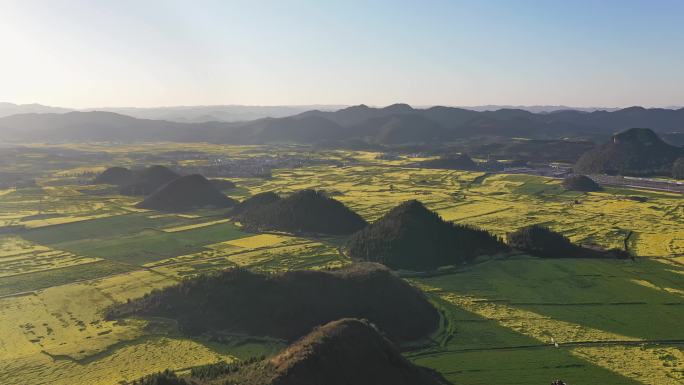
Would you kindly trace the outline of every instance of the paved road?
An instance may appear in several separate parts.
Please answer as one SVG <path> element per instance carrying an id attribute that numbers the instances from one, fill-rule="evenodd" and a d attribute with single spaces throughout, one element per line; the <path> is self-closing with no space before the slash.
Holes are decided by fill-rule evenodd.
<path id="1" fill-rule="evenodd" d="M 679 182 L 647 178 L 625 177 L 621 176 L 597 175 L 589 175 L 592 179 L 601 185 L 644 189 L 673 192 L 684 194 L 684 182 Z"/>

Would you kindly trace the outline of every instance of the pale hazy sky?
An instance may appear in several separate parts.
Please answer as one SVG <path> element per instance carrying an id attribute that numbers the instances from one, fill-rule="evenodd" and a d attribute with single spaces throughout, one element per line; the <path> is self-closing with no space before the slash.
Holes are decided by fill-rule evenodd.
<path id="1" fill-rule="evenodd" d="M 341 0 L 261 1 L 43 0 L 0 0 L 0 101 L 47 104 L 72 107 L 225 104 L 388 104 L 401 101 L 416 105 L 561 104 L 576 106 L 684 105 L 684 0 L 541 0 L 361 1 Z"/>

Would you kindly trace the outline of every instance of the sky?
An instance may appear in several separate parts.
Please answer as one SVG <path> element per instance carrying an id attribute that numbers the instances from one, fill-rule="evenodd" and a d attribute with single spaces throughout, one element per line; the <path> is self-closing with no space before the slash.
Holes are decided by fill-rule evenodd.
<path id="1" fill-rule="evenodd" d="M 176 1 L 136 0 L 0 0 L 0 101 L 82 108 L 91 107 L 243 104 L 252 105 L 368 104 L 377 106 L 403 102 L 418 106 L 437 105 L 554 105 L 615 107 L 684 105 L 684 0 L 423 0 L 407 1 L 257 0 Z"/>

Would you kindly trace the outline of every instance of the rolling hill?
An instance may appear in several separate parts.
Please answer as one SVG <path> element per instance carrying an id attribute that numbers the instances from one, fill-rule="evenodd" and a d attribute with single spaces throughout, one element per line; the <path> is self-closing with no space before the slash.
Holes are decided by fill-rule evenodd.
<path id="1" fill-rule="evenodd" d="M 589 174 L 602 174 L 635 176 L 654 175 L 671 175 L 673 165 L 677 158 L 684 156 L 684 148 L 669 145 L 660 139 L 656 133 L 649 129 L 639 128 L 633 128 L 614 135 L 611 141 L 595 148 L 582 155 L 575 165 L 575 172 Z"/>
<path id="2" fill-rule="evenodd" d="M 236 201 L 224 195 L 208 180 L 198 173 L 177 178 L 159 188 L 148 196 L 141 202 L 135 206 L 139 208 L 174 212 L 207 207 L 230 207 L 236 204 Z"/>
<path id="3" fill-rule="evenodd" d="M 225 376 L 218 376 L 219 380 L 246 385 L 349 385 L 438 385 L 447 383 L 438 374 L 410 363 L 393 343 L 383 336 L 381 331 L 368 321 L 350 318 L 346 318 L 331 322 L 317 328 L 276 355 L 254 364 L 245 366 Z"/>
<path id="4" fill-rule="evenodd" d="M 327 196 L 322 191 L 302 190 L 283 198 L 271 193 L 257 195 L 241 203 L 232 214 L 237 219 L 248 229 L 257 230 L 275 230 L 296 233 L 307 233 L 337 235 L 350 234 L 368 225 L 364 219 L 340 202 Z"/>
<path id="5" fill-rule="evenodd" d="M 614 258 L 625 259 L 630 257 L 629 252 L 619 249 L 611 249 L 607 250 L 603 249 L 588 248 L 573 244 L 568 238 L 561 234 L 553 231 L 547 227 L 540 225 L 530 225 L 509 233 L 506 236 L 508 245 L 514 248 L 534 256 L 545 258 Z"/>
<path id="6" fill-rule="evenodd" d="M 440 169 L 471 170 L 478 170 L 478 165 L 473 161 L 471 157 L 466 154 L 448 154 L 450 155 L 443 156 L 437 159 L 432 159 L 420 162 L 417 164 L 419 167 Z"/>
<path id="7" fill-rule="evenodd" d="M 382 329 L 393 341 L 408 341 L 420 338 L 432 332 L 438 326 L 439 314 L 422 293 L 380 265 L 364 263 L 352 265 L 338 270 L 328 271 L 292 271 L 274 275 L 263 275 L 240 269 L 227 270 L 213 275 L 194 278 L 113 308 L 109 312 L 110 318 L 134 315 L 157 316 L 175 319 L 186 334 L 197 334 L 214 331 L 222 331 L 280 338 L 292 341 L 304 335 L 316 326 L 345 317 L 366 318 Z"/>
<path id="8" fill-rule="evenodd" d="M 593 192 L 602 190 L 599 184 L 590 178 L 584 175 L 574 174 L 567 177 L 563 179 L 562 186 L 567 190 L 572 191 L 589 192 Z"/>
<path id="9" fill-rule="evenodd" d="M 155 165 L 143 169 L 131 170 L 117 166 L 109 168 L 94 178 L 93 184 L 109 184 L 119 186 L 120 193 L 124 195 L 146 195 L 155 191 L 160 187 L 180 177 L 180 175 L 165 166 Z"/>
<path id="10" fill-rule="evenodd" d="M 130 182 L 134 177 L 134 173 L 130 170 L 126 168 L 120 167 L 110 167 L 96 177 L 93 181 L 94 184 L 109 184 L 121 186 L 122 185 Z"/>
<path id="11" fill-rule="evenodd" d="M 155 165 L 139 170 L 133 171 L 131 179 L 121 184 L 120 185 L 120 192 L 124 195 L 148 195 L 155 191 L 162 186 L 180 177 L 180 175 L 165 166 Z"/>
<path id="12" fill-rule="evenodd" d="M 349 256 L 355 259 L 381 263 L 391 268 L 422 271 L 435 269 L 441 266 L 460 264 L 472 261 L 476 256 L 497 253 L 507 248 L 501 241 L 483 230 L 444 221 L 438 214 L 429 210 L 419 201 L 413 200 L 398 205 L 378 220 L 352 236 L 347 247 Z"/>
<path id="13" fill-rule="evenodd" d="M 393 343 L 383 336 L 381 331 L 368 321 L 351 318 L 344 318 L 320 326 L 276 355 L 259 361 L 233 364 L 220 363 L 191 368 L 189 374 L 180 376 L 170 371 L 163 372 L 148 376 L 134 383 L 140 385 L 207 385 L 211 384 L 268 385 L 445 385 L 449 384 L 441 375 L 431 370 L 414 365 L 401 355 L 400 351 Z"/>

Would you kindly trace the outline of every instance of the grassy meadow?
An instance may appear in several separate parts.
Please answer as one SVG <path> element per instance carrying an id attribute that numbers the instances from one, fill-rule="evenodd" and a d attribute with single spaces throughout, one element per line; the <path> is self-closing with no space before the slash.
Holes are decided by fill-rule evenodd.
<path id="1" fill-rule="evenodd" d="M 589 384 L 667 385 L 684 383 L 684 243 L 684 197 L 675 194 L 618 189 L 586 194 L 563 191 L 558 180 L 543 177 L 410 168 L 416 157 L 382 161 L 373 152 L 322 151 L 309 153 L 312 157 L 334 160 L 340 164 L 273 170 L 273 178 L 231 178 L 240 187 L 225 193 L 238 200 L 263 191 L 286 193 L 306 188 L 323 189 L 372 222 L 401 201 L 417 198 L 449 220 L 475 225 L 500 235 L 528 224 L 543 223 L 585 245 L 620 248 L 626 241 L 636 260 L 537 259 L 522 255 L 484 259 L 431 277 L 406 277 L 425 292 L 443 313 L 442 327 L 429 339 L 405 347 L 405 355 L 420 365 L 434 368 L 456 384 L 538 384 L 561 378 L 573 385 Z M 180 149 L 176 143 L 123 146 L 72 145 L 68 149 L 104 153 L 102 163 L 43 163 L 39 157 L 19 159 L 15 171 L 39 171 L 36 187 L 0 190 L 0 226 L 24 226 L 22 231 L 0 234 L 0 383 L 11 385 L 67 384 L 74 385 L 115 384 L 166 368 L 182 370 L 195 365 L 267 354 L 282 346 L 282 342 L 241 336 L 219 343 L 201 337 L 189 338 L 180 334 L 169 320 L 141 319 L 105 320 L 105 308 L 195 275 L 238 266 L 266 272 L 337 267 L 351 262 L 340 252 L 344 238 L 306 238 L 285 234 L 253 234 L 228 220 L 223 210 L 204 210 L 176 215 L 135 209 L 138 198 L 117 195 L 115 190 L 84 184 L 75 176 L 114 165 L 137 165 L 131 154 L 156 154 Z M 224 146 L 192 144 L 181 149 L 237 158 L 274 154 L 285 155 L 304 151 L 297 147 Z"/>

